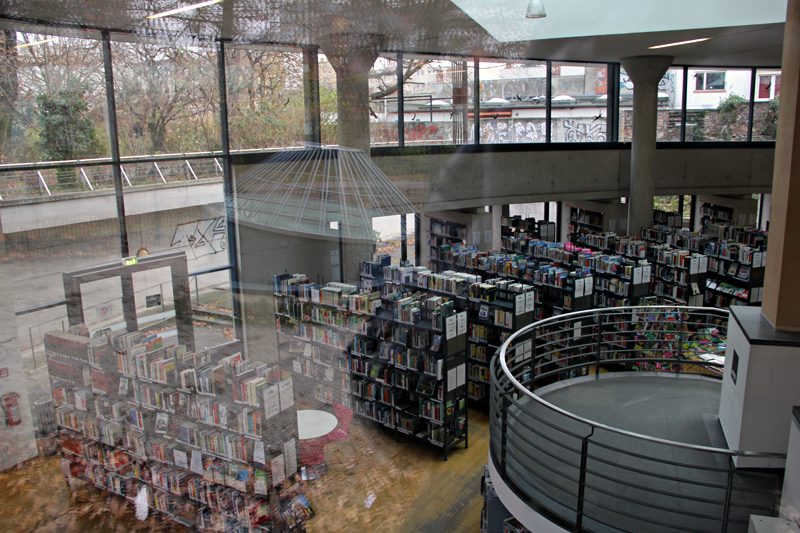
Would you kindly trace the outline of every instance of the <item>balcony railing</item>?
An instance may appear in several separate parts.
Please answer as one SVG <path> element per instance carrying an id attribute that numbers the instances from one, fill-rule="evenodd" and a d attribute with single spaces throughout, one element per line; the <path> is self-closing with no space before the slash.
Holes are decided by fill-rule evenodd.
<path id="1" fill-rule="evenodd" d="M 608 378 L 643 376 L 662 379 L 690 375 L 698 386 L 702 380 L 719 380 L 723 369 L 728 313 L 719 309 L 653 306 L 582 311 L 548 318 L 523 328 L 506 340 L 491 365 L 490 451 L 492 462 L 504 483 L 532 510 L 567 529 L 578 531 L 746 531 L 750 514 L 775 515 L 779 504 L 783 474 L 773 471 L 737 470 L 732 463 L 735 456 L 778 457 L 772 454 L 728 449 L 658 438 L 614 427 L 578 416 L 545 400 L 549 392 L 580 383 Z M 634 397 L 628 406 L 621 401 L 596 398 L 611 410 L 636 409 Z"/>
<path id="2" fill-rule="evenodd" d="M 57 197 L 61 195 L 80 193 L 92 193 L 98 191 L 113 191 L 112 164 L 99 160 L 81 161 L 50 162 L 31 165 L 5 165 L 0 171 L 0 202 L 14 200 Z M 219 159 L 214 157 L 188 157 L 182 158 L 125 161 L 121 164 L 122 185 L 126 189 L 149 185 L 154 186 L 191 182 L 211 178 L 221 179 L 223 175 L 223 168 Z"/>

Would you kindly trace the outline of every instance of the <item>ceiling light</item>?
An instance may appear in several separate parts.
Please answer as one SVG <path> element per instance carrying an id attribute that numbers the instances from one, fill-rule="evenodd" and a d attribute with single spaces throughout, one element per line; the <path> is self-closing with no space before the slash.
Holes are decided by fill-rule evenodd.
<path id="1" fill-rule="evenodd" d="M 224 0 L 207 0 L 202 2 L 185 6 L 162 12 L 147 16 L 146 19 L 154 19 L 171 16 L 177 14 L 198 9 L 204 7 L 219 3 L 220 3 Z"/>
<path id="2" fill-rule="evenodd" d="M 709 40 L 711 38 L 705 37 L 707 38 L 701 38 L 683 41 L 664 44 L 651 46 L 650 45 L 649 49 L 658 49 L 676 46 L 691 44 L 702 42 Z"/>
<path id="3" fill-rule="evenodd" d="M 546 17 L 546 12 L 542 0 L 530 0 L 527 7 L 526 18 L 533 19 L 543 18 Z"/>
<path id="4" fill-rule="evenodd" d="M 53 42 L 57 40 L 56 38 L 50 38 L 46 39 L 37 41 L 32 41 L 27 43 L 19 44 L 15 47 L 18 48 L 24 48 L 48 43 Z"/>

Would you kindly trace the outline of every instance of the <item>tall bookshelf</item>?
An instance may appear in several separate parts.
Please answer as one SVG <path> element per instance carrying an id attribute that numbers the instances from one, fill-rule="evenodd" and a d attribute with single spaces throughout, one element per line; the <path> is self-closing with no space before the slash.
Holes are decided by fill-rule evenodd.
<path id="1" fill-rule="evenodd" d="M 494 278 L 474 283 L 469 287 L 469 307 L 467 339 L 467 394 L 472 403 L 487 404 L 489 395 L 490 371 L 489 364 L 492 357 L 506 339 L 516 330 L 533 322 L 536 293 L 532 285 L 520 283 L 513 280 L 498 278 Z"/>
<path id="2" fill-rule="evenodd" d="M 462 443 L 468 445 L 468 415 L 466 401 L 466 335 L 467 331 L 466 286 L 474 278 L 456 273 L 434 273 L 423 267 L 399 266 L 385 266 L 383 275 L 382 306 L 375 314 L 377 337 L 357 336 L 350 353 L 354 412 L 372 419 L 400 433 L 440 448 L 445 459 L 449 450 Z"/>
<path id="3" fill-rule="evenodd" d="M 190 528 L 218 530 L 253 530 L 299 529 L 312 512 L 306 498 L 290 486 L 297 472 L 297 426 L 291 376 L 284 375 L 278 367 L 244 359 L 237 341 L 199 352 L 189 351 L 185 345 L 169 345 L 162 336 L 120 330 L 91 340 L 85 327 L 75 326 L 66 331 L 45 334 L 45 346 L 61 441 L 63 471 L 72 485 L 80 480 L 132 501 L 146 501 L 149 509 Z"/>
<path id="4" fill-rule="evenodd" d="M 758 246 L 754 247 L 739 243 L 725 240 L 713 240 L 706 244 L 705 253 L 708 257 L 708 278 L 706 282 L 705 304 L 724 308 L 733 305 L 757 305 L 761 302 L 765 272 L 766 256 L 766 247 Z"/>
<path id="5" fill-rule="evenodd" d="M 467 225 L 442 218 L 436 218 L 432 217 L 430 220 L 429 237 L 429 248 L 430 270 L 437 272 L 447 270 L 446 261 L 446 254 L 454 247 L 458 248 L 466 242 L 467 236 Z"/>
<path id="6" fill-rule="evenodd" d="M 668 300 L 675 303 L 691 306 L 703 306 L 708 266 L 708 257 L 688 250 L 675 249 L 668 245 L 651 245 L 647 251 L 653 265 L 653 275 L 654 279 L 653 290 L 654 295 Z"/>

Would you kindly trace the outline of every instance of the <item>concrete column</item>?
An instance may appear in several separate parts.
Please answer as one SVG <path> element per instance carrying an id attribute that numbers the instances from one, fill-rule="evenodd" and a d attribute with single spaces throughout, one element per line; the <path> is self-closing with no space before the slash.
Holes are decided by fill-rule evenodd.
<path id="1" fill-rule="evenodd" d="M 508 206 L 498 205 L 491 206 L 492 226 L 492 237 L 491 250 L 499 250 L 502 246 L 502 222 L 504 207 Z"/>
<path id="2" fill-rule="evenodd" d="M 800 166 L 800 0 L 789 0 L 783 45 L 781 93 L 777 131 L 770 212 L 770 229 L 762 310 L 764 316 L 777 331 L 800 331 L 800 278 L 797 274 L 800 263 Z"/>
<path id="3" fill-rule="evenodd" d="M 631 171 L 629 185 L 627 234 L 632 235 L 639 235 L 643 227 L 650 227 L 652 220 L 653 202 L 655 187 L 655 170 L 657 103 L 658 83 L 672 63 L 673 58 L 668 56 L 636 56 L 622 59 L 622 64 L 634 85 L 633 122 L 633 130 L 631 156 Z"/>
<path id="4" fill-rule="evenodd" d="M 319 82 L 318 48 L 315 46 L 303 47 L 303 76 L 304 98 L 304 130 L 306 142 L 319 144 L 321 141 L 321 118 L 320 105 Z"/>
<path id="5" fill-rule="evenodd" d="M 383 36 L 375 34 L 339 33 L 323 37 L 319 45 L 336 72 L 337 80 L 337 88 L 338 144 L 343 147 L 359 149 L 369 155 L 370 141 L 369 118 L 369 98 L 368 75 L 384 42 Z"/>

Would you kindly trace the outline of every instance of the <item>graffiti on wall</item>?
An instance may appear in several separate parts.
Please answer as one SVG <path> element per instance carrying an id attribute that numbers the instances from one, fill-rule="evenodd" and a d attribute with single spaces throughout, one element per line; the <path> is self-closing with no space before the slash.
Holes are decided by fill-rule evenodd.
<path id="1" fill-rule="evenodd" d="M 195 259 L 204 256 L 224 252 L 227 247 L 227 236 L 226 225 L 224 216 L 185 223 L 177 226 L 170 246 L 174 248 L 188 248 L 187 253 L 191 253 Z"/>
<path id="2" fill-rule="evenodd" d="M 540 142 L 544 142 L 546 137 L 546 125 L 544 121 L 520 120 L 511 121 L 503 120 L 482 120 L 480 129 L 481 133 L 481 143 L 488 144 L 517 143 Z"/>
<path id="3" fill-rule="evenodd" d="M 564 142 L 606 142 L 606 123 L 579 122 L 572 119 L 563 121 L 564 134 L 563 138 Z"/>

